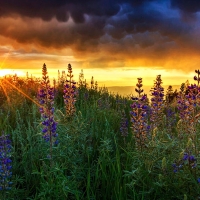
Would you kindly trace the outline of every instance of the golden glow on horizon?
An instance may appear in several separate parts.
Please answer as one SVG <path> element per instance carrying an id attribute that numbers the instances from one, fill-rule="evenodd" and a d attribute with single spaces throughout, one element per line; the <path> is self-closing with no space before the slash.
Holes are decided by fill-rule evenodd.
<path id="1" fill-rule="evenodd" d="M 17 74 L 17 76 L 19 76 L 20 78 L 20 76 L 24 77 L 25 75 L 25 73 L 23 71 L 19 70 L 14 70 L 4 69 L 0 69 L 0 75 L 1 77 L 9 75 L 13 75 Z"/>
<path id="2" fill-rule="evenodd" d="M 177 70 L 168 70 L 168 71 L 161 69 L 151 69 L 142 68 L 138 69 L 111 69 L 83 69 L 84 77 L 90 86 L 91 77 L 94 76 L 94 80 L 98 82 L 99 87 L 122 86 L 135 86 L 137 82 L 137 78 L 139 77 L 143 78 L 143 86 L 153 86 L 154 81 L 157 75 L 161 74 L 161 77 L 163 81 L 163 85 L 180 85 L 188 80 L 190 83 L 194 83 L 193 76 L 195 75 L 194 71 L 187 74 Z M 42 77 L 42 69 L 37 69 L 19 70 L 21 69 L 13 70 L 4 69 L 0 71 L 0 76 L 4 76 L 9 74 L 13 75 L 17 74 L 19 76 L 25 77 L 28 71 L 29 76 L 38 77 Z M 67 75 L 67 68 L 61 69 L 52 69 L 47 64 L 48 73 L 51 80 L 56 79 L 57 81 L 58 74 L 58 70 L 61 72 L 64 71 Z M 81 69 L 73 67 L 72 65 L 74 77 L 74 81 L 78 81 Z"/>
<path id="3" fill-rule="evenodd" d="M 29 76 L 38 77 L 42 77 L 42 66 L 44 62 L 46 63 L 50 79 L 52 80 L 58 78 L 58 69 L 60 72 L 64 71 L 67 75 L 67 64 L 71 62 L 75 81 L 78 81 L 81 70 L 83 68 L 84 77 L 90 86 L 91 77 L 94 76 L 94 80 L 98 82 L 99 87 L 122 86 L 135 86 L 137 82 L 137 78 L 139 77 L 143 78 L 143 86 L 152 86 L 157 75 L 161 75 L 163 81 L 163 85 L 179 85 L 187 80 L 191 83 L 194 83 L 193 78 L 194 74 L 194 70 L 190 72 L 177 69 L 165 69 L 161 66 L 148 67 L 131 65 L 131 62 L 127 61 L 124 67 L 117 67 L 113 64 L 110 65 L 110 68 L 91 68 L 91 66 L 86 64 L 86 60 L 81 60 L 82 64 L 79 64 L 80 60 L 76 60 L 73 56 L 59 56 L 55 55 L 52 60 L 48 60 L 50 56 L 44 57 L 43 61 L 41 56 L 31 59 L 30 60 L 30 55 L 24 60 L 19 56 L 13 59 L 11 55 L 13 54 L 10 47 L 3 56 L 2 59 L 0 71 L 0 76 L 13 75 L 17 74 L 19 76 L 26 77 L 26 73 L 28 72 Z"/>
<path id="4" fill-rule="evenodd" d="M 149 68 L 145 67 L 141 67 L 133 68 L 135 67 L 113 68 L 84 68 L 78 65 L 72 63 L 72 67 L 75 81 L 78 81 L 79 75 L 83 68 L 84 77 L 89 84 L 93 75 L 94 80 L 98 82 L 100 86 L 131 86 L 137 84 L 137 78 L 139 77 L 143 78 L 143 85 L 153 85 L 156 76 L 160 74 L 162 78 L 164 85 L 179 85 L 187 80 L 191 83 L 194 83 L 193 78 L 195 74 L 194 69 L 185 72 L 182 70 L 168 69 L 166 70 L 161 67 L 155 67 Z M 7 69 L 0 69 L 0 76 L 3 76 L 7 74 L 16 74 L 19 76 L 26 76 L 26 72 L 28 72 L 29 76 L 42 77 L 42 66 L 44 62 L 46 63 L 50 79 L 57 79 L 58 75 L 58 69 L 60 72 L 65 71 L 67 74 L 67 68 L 68 62 L 61 62 L 61 63 L 41 61 L 42 60 L 36 60 L 38 61 L 17 62 L 16 67 L 14 62 L 8 65 Z M 15 66 L 14 70 L 11 70 L 12 66 Z"/>

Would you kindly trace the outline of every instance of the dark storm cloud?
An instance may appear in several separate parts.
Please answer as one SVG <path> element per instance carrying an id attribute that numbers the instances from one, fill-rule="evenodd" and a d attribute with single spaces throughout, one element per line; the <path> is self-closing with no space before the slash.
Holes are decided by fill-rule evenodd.
<path id="1" fill-rule="evenodd" d="M 200 1 L 198 0 L 191 0 L 193 1 L 187 0 L 171 0 L 171 6 L 175 8 L 178 8 L 183 11 L 188 12 L 194 13 L 200 11 Z"/>
<path id="2" fill-rule="evenodd" d="M 113 0 L 109 1 L 105 0 L 94 0 L 96 1 L 90 0 L 85 1 L 79 0 L 31 0 L 20 0 L 16 1 L 10 0 L 5 1 L 1 0 L 0 16 L 9 16 L 14 13 L 14 14 L 18 14 L 22 16 L 33 17 L 38 17 L 48 21 L 54 17 L 55 17 L 60 21 L 67 21 L 70 15 L 76 23 L 83 23 L 85 19 L 84 18 L 84 14 L 94 15 L 99 16 L 110 16 L 114 15 L 119 11 L 120 7 L 117 1 Z"/>
<path id="3" fill-rule="evenodd" d="M 92 50 L 93 52 L 93 47 L 97 47 L 98 39 L 103 35 L 104 19 L 100 18 L 92 17 L 94 18 L 88 20 L 87 23 L 77 25 L 71 24 L 62 24 L 64 23 L 59 24 L 54 20 L 50 22 L 44 22 L 40 20 L 27 19 L 23 20 L 20 18 L 15 19 L 9 18 L 3 19 L 5 20 L 0 20 L 0 31 L 1 29 L 0 35 L 4 35 L 2 36 L 13 39 L 21 44 L 33 44 L 37 45 L 38 44 L 45 47 L 52 48 L 50 47 L 59 49 L 61 48 L 70 47 L 76 50 L 82 51 L 87 50 Z"/>
<path id="4" fill-rule="evenodd" d="M 85 1 L 81 0 L 9 0 L 4 1 L 0 0 L 0 36 L 7 39 L 8 41 L 12 40 L 16 43 L 28 45 L 33 45 L 38 51 L 42 47 L 49 49 L 63 49 L 68 47 L 73 50 L 76 56 L 81 56 L 98 53 L 103 54 L 99 56 L 109 57 L 107 61 L 105 58 L 103 64 L 115 59 L 115 56 L 133 59 L 157 59 L 158 55 L 160 59 L 168 58 L 173 53 L 175 54 L 181 51 L 189 51 L 200 50 L 200 43 L 196 42 L 198 35 L 198 17 L 191 18 L 190 22 L 183 20 L 180 13 L 185 13 L 185 15 L 194 14 L 200 9 L 199 2 L 195 0 L 192 4 L 187 4 L 191 1 L 167 0 L 161 1 L 157 0 L 89 0 Z M 98 60 L 97 55 L 91 63 L 96 63 Z"/>
<path id="5" fill-rule="evenodd" d="M 60 21 L 67 21 L 70 14 L 75 22 L 79 23 L 83 23 L 85 19 L 84 18 L 84 14 L 100 16 L 105 16 L 107 17 L 112 16 L 118 13 L 122 4 L 128 4 L 131 6 L 135 7 L 144 5 L 147 2 L 151 2 L 155 0 L 94 0 L 84 0 L 86 1 L 80 0 L 19 0 L 15 1 L 11 0 L 7 0 L 5 1 L 1 0 L 0 5 L 0 16 L 9 16 L 14 13 L 22 16 L 33 17 L 38 17 L 48 21 L 54 17 L 55 17 Z"/>
<path id="6" fill-rule="evenodd" d="M 44 20 L 49 20 L 53 18 L 51 17 L 56 17 L 58 20 L 63 21 L 67 21 L 69 17 L 68 13 L 66 11 L 63 7 L 65 5 L 65 1 L 47 0 L 40 0 L 42 1 L 34 0 L 36 1 L 20 0 L 16 1 L 10 0 L 5 1 L 1 0 L 0 12 L 0 16 L 9 16 L 13 14 L 18 14 L 22 16 L 33 17 L 39 17 L 43 19 Z"/>
<path id="7" fill-rule="evenodd" d="M 161 44 L 167 42 L 179 42 L 187 39 L 188 41 L 194 28 L 194 24 L 186 23 L 179 18 L 177 13 L 168 13 L 169 9 L 167 10 L 164 6 L 160 6 L 159 9 L 153 5 L 149 4 L 148 6 L 138 6 L 137 8 L 128 6 L 123 7 L 121 13 L 109 19 L 107 24 L 105 28 L 106 32 L 110 35 L 115 39 L 120 40 L 120 42 L 124 41 L 124 37 L 125 38 L 129 37 L 129 44 L 131 43 L 135 45 L 139 45 L 144 48 L 151 46 L 158 43 Z M 156 37 L 150 37 L 156 34 L 155 33 L 160 33 L 156 35 L 163 37 L 161 41 L 158 36 Z M 143 34 L 143 37 L 137 38 L 139 33 Z"/>

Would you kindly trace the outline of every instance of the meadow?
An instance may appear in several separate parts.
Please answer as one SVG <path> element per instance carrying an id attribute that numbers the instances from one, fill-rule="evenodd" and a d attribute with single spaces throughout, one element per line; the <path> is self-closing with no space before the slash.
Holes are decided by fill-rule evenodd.
<path id="1" fill-rule="evenodd" d="M 44 64 L 41 70 L 41 78 L 11 76 L 1 77 L 0 82 L 0 125 L 1 129 L 0 146 L 0 199 L 5 200 L 66 200 L 169 200 L 190 199 L 195 200 L 200 199 L 200 166 L 199 161 L 200 139 L 200 88 L 199 84 L 200 78 L 200 70 L 194 70 L 194 83 L 180 83 L 180 91 L 174 91 L 170 85 L 164 95 L 163 83 L 160 75 L 155 76 L 155 80 L 152 84 L 151 95 L 145 95 L 150 91 L 143 91 L 142 78 L 138 78 L 138 82 L 135 87 L 135 96 L 121 96 L 117 94 L 110 94 L 106 88 L 99 88 L 97 82 L 92 78 L 90 83 L 86 83 L 82 72 L 76 82 L 73 76 L 72 67 L 69 63 L 66 73 L 59 74 L 57 79 L 50 84 L 47 66 Z"/>

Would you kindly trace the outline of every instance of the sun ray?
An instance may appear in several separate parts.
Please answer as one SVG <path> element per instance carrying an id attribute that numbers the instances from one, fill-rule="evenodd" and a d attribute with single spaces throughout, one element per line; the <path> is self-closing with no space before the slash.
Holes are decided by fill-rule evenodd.
<path id="1" fill-rule="evenodd" d="M 11 48 L 10 48 L 7 54 L 4 58 L 3 62 L 1 63 L 0 68 L 1 69 L 4 64 L 9 56 L 11 51 Z"/>
<path id="2" fill-rule="evenodd" d="M 0 84 L 6 97 L 9 104 L 10 104 L 10 98 L 6 91 L 6 90 L 3 84 L 2 85 L 2 81 L 1 79 Z"/>
<path id="3" fill-rule="evenodd" d="M 14 85 L 8 81 L 9 80 L 4 79 L 5 82 L 14 88 L 19 92 L 30 100 L 38 106 L 41 107 L 41 105 L 36 101 L 30 97 L 25 93 Z"/>

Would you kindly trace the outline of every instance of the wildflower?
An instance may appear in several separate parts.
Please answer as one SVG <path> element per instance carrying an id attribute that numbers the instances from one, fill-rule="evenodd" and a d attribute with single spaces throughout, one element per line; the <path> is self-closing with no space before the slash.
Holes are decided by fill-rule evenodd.
<path id="1" fill-rule="evenodd" d="M 197 73 L 197 76 L 194 76 L 194 80 L 197 81 L 199 87 L 200 77 L 200 70 L 199 69 L 194 71 L 196 72 L 194 73 Z"/>
<path id="2" fill-rule="evenodd" d="M 160 85 L 162 85 L 161 75 L 158 75 L 154 84 L 154 86 L 151 91 L 152 98 L 151 99 L 151 108 L 152 106 L 151 113 L 151 117 L 150 119 L 152 123 L 152 130 L 160 125 L 161 125 L 162 119 L 162 111 L 164 103 L 163 96 L 164 98 L 164 88 Z"/>
<path id="3" fill-rule="evenodd" d="M 76 82 L 74 81 L 73 80 L 72 68 L 70 64 L 68 64 L 68 72 L 67 77 L 69 77 L 69 80 L 66 80 L 65 84 L 64 85 L 64 95 L 63 95 L 66 111 L 66 115 L 69 117 L 73 116 L 73 113 L 74 115 L 76 108 L 75 110 L 76 94 Z"/>
<path id="4" fill-rule="evenodd" d="M 186 120 L 188 116 L 188 107 L 186 103 L 187 100 L 186 99 L 184 94 L 180 92 L 177 97 L 177 107 L 179 112 L 179 116 L 183 123 L 183 125 L 182 129 L 183 129 L 187 130 L 187 126 L 186 122 L 187 122 Z"/>
<path id="5" fill-rule="evenodd" d="M 166 95 L 166 100 L 167 104 L 171 104 L 174 100 L 177 95 L 177 91 L 175 90 L 174 92 L 173 89 L 171 85 L 167 88 Z"/>
<path id="6" fill-rule="evenodd" d="M 54 88 L 52 87 L 50 87 L 50 83 L 49 79 L 46 65 L 44 63 L 42 70 L 42 77 L 41 86 L 39 90 L 38 97 L 39 102 L 41 106 L 39 110 L 40 110 L 43 122 L 42 120 L 42 123 L 43 127 L 42 131 L 43 135 L 43 139 L 47 142 L 50 142 L 50 152 L 52 158 L 52 149 L 53 145 L 58 143 L 57 136 L 58 138 L 58 134 L 56 133 L 57 123 L 54 118 L 54 110 L 55 110 L 53 106 L 54 104 Z"/>
<path id="7" fill-rule="evenodd" d="M 99 82 L 95 81 L 95 85 L 94 88 L 96 92 L 98 89 L 98 83 Z"/>
<path id="8" fill-rule="evenodd" d="M 167 105 L 166 112 L 166 116 L 165 114 L 166 118 L 166 129 L 169 134 L 171 134 L 173 129 L 174 127 L 175 129 L 176 121 L 177 121 L 176 118 L 176 114 L 172 107 L 169 105 L 168 107 Z"/>
<path id="9" fill-rule="evenodd" d="M 135 135 L 136 143 L 137 146 L 141 149 L 146 146 L 147 136 L 148 131 L 147 116 L 147 110 L 148 108 L 145 103 L 146 103 L 147 98 L 145 94 L 145 97 L 143 96 L 136 101 L 131 104 L 131 106 L 132 110 L 130 112 L 132 125 L 132 129 Z"/>
<path id="10" fill-rule="evenodd" d="M 175 163 L 172 164 L 174 174 L 175 173 L 177 173 L 183 166 L 183 164 L 180 164 L 175 162 Z"/>
<path id="11" fill-rule="evenodd" d="M 138 79 L 138 83 L 136 85 L 137 88 L 134 90 L 137 92 L 140 98 L 142 92 L 144 91 L 142 88 L 143 84 L 142 83 L 142 78 L 136 78 Z"/>
<path id="12" fill-rule="evenodd" d="M 94 89 L 95 88 L 94 83 L 94 79 L 92 75 L 91 82 L 91 89 Z"/>
<path id="13" fill-rule="evenodd" d="M 200 104 L 200 89 L 196 84 L 192 84 L 187 86 L 187 92 L 188 93 L 184 94 L 180 92 L 177 98 L 177 102 L 179 111 L 179 115 L 182 120 L 183 118 L 184 123 L 183 125 L 183 129 L 193 137 L 194 137 L 196 130 L 196 124 L 200 115 L 197 113 L 197 109 L 196 109 Z"/>
<path id="14" fill-rule="evenodd" d="M 183 153 L 182 158 L 172 164 L 172 166 L 174 170 L 173 170 L 175 173 L 178 172 L 181 168 L 186 167 L 190 169 L 190 170 L 196 168 L 197 164 L 197 160 L 194 155 L 191 154 L 191 151 L 188 151 L 187 149 L 187 151 Z"/>
<path id="15" fill-rule="evenodd" d="M 11 140 L 9 139 L 9 135 L 4 135 L 4 132 L 0 138 L 0 190 L 10 190 L 12 182 L 10 180 L 12 175 L 11 168 L 12 170 L 12 165 L 11 167 L 12 160 L 10 159 L 11 145 Z"/>
<path id="16" fill-rule="evenodd" d="M 83 69 L 82 69 L 80 74 L 79 75 L 79 84 L 78 82 L 79 88 L 82 88 L 84 85 L 84 76 Z"/>
<path id="17" fill-rule="evenodd" d="M 198 178 L 197 181 L 200 185 L 200 178 Z"/>
<path id="18" fill-rule="evenodd" d="M 196 160 L 197 161 L 195 157 L 193 156 L 195 155 L 191 155 L 191 152 L 185 152 L 183 158 L 182 158 L 185 164 L 188 164 L 189 167 L 193 169 L 194 168 L 197 166 Z"/>

